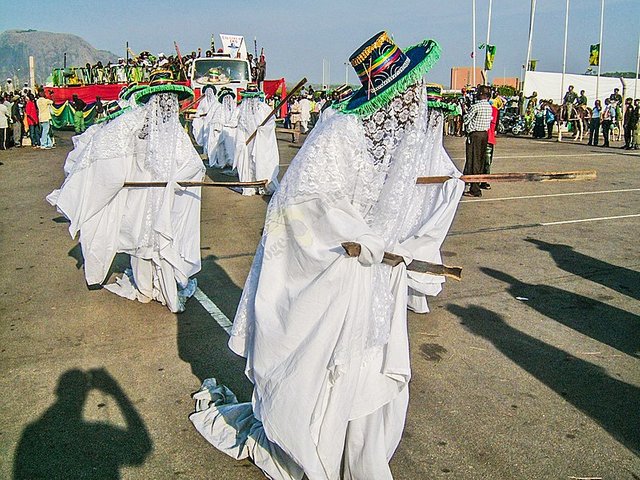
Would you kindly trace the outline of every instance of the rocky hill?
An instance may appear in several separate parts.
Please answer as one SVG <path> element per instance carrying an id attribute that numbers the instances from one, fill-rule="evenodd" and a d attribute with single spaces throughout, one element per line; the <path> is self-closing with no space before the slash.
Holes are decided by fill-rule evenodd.
<path id="1" fill-rule="evenodd" d="M 36 83 L 43 83 L 50 74 L 53 68 L 63 66 L 65 52 L 67 56 L 67 66 L 79 66 L 88 63 L 94 64 L 98 61 L 106 62 L 117 60 L 117 56 L 110 52 L 96 49 L 80 37 L 70 34 L 45 32 L 33 30 L 11 30 L 0 33 L 0 78 L 3 85 L 5 79 L 12 78 L 17 85 L 29 81 L 29 75 L 28 56 L 33 55 L 35 59 Z"/>

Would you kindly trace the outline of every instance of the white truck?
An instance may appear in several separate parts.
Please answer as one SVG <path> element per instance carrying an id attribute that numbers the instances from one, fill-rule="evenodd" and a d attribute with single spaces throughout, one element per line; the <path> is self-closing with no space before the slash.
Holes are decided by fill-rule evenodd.
<path id="1" fill-rule="evenodd" d="M 223 87 L 228 87 L 232 89 L 237 96 L 239 92 L 246 89 L 248 83 L 252 82 L 251 71 L 248 60 L 237 58 L 233 58 L 228 54 L 217 53 L 210 57 L 202 57 L 194 59 L 189 76 L 191 84 L 191 88 L 196 92 L 196 96 L 200 96 L 204 87 L 208 85 L 215 86 L 218 91 Z"/>

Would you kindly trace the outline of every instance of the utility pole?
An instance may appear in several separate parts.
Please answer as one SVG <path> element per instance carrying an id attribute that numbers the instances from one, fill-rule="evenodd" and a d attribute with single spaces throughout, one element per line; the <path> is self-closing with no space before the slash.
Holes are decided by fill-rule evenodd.
<path id="1" fill-rule="evenodd" d="M 488 21 L 487 30 L 487 34 L 485 46 L 485 59 L 488 55 L 488 51 L 490 40 L 491 25 L 492 11 L 492 0 L 489 0 Z M 488 79 L 488 71 L 486 68 L 486 62 L 485 60 L 484 76 L 485 84 L 489 84 Z"/>
<path id="2" fill-rule="evenodd" d="M 526 80 L 526 73 L 529 69 L 530 59 L 531 61 L 532 39 L 533 35 L 535 14 L 536 4 L 536 0 L 531 0 L 530 13 L 529 32 L 527 53 L 526 62 L 524 66 L 523 85 L 523 91 L 524 89 L 524 84 Z"/>
<path id="3" fill-rule="evenodd" d="M 569 4 L 571 0 L 566 0 L 565 30 L 564 37 L 563 62 L 562 69 L 560 103 L 561 103 L 560 112 L 560 118 L 558 122 L 558 142 L 562 142 L 562 134 L 560 122 L 562 118 L 562 108 L 564 88 L 566 68 L 567 43 L 568 35 Z M 567 119 L 567 126 L 569 122 L 569 118 Z M 567 111 L 567 117 L 568 117 L 568 109 Z"/>
<path id="4" fill-rule="evenodd" d="M 600 22 L 599 45 L 599 52 L 598 65 L 596 85 L 596 99 L 600 98 L 599 97 L 599 85 L 603 55 L 602 56 L 603 51 L 603 47 L 602 43 L 603 35 L 604 10 L 604 0 L 601 0 L 601 11 Z"/>
<path id="5" fill-rule="evenodd" d="M 472 0 L 472 48 L 473 70 L 472 76 L 473 82 L 473 88 L 475 88 L 477 84 L 476 81 L 476 0 Z"/>

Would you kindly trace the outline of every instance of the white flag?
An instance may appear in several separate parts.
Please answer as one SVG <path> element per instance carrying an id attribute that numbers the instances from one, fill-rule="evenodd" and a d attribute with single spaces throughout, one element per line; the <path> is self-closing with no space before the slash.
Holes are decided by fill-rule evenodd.
<path id="1" fill-rule="evenodd" d="M 247 59 L 247 53 L 246 44 L 243 36 L 239 35 L 220 34 L 221 41 L 223 46 L 223 53 L 228 54 L 233 58 L 238 58 Z"/>

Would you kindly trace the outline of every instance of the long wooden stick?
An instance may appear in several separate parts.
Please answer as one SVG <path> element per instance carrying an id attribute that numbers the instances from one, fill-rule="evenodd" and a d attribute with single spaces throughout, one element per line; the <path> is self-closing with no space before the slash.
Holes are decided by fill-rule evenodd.
<path id="1" fill-rule="evenodd" d="M 439 276 L 446 276 L 457 280 L 461 280 L 462 267 L 454 267 L 418 260 L 414 260 L 406 266 L 407 270 Z M 401 263 L 404 263 L 404 258 L 399 255 L 387 252 L 384 252 L 382 263 L 395 267 Z M 344 242 L 341 244 L 348 256 L 353 257 L 359 256 L 361 249 L 361 245 L 356 242 Z"/>
<path id="2" fill-rule="evenodd" d="M 205 95 L 202 95 L 202 94 L 197 98 L 195 99 L 186 106 L 181 109 L 180 108 L 180 113 L 182 113 L 190 108 L 201 100 Z"/>
<path id="3" fill-rule="evenodd" d="M 305 85 L 307 81 L 306 77 L 296 84 L 293 88 L 272 110 L 269 114 L 258 127 L 259 128 L 265 125 L 274 114 L 299 90 Z M 257 134 L 258 128 L 248 138 L 245 143 L 247 145 L 254 139 Z"/>
<path id="4" fill-rule="evenodd" d="M 265 188 L 268 182 L 268 179 L 250 182 L 205 182 L 183 181 L 175 182 L 182 187 L 226 187 Z M 168 182 L 125 182 L 123 186 L 127 188 L 137 188 L 160 187 L 166 187 Z"/>
<path id="5" fill-rule="evenodd" d="M 585 170 L 583 171 L 549 172 L 521 172 L 473 175 L 462 175 L 459 179 L 468 183 L 487 182 L 508 182 L 531 181 L 571 181 L 592 180 L 597 178 L 597 172 L 594 170 Z M 443 183 L 455 177 L 445 176 L 432 176 L 430 177 L 418 177 L 416 183 L 420 185 Z"/>

